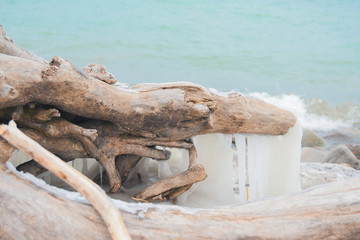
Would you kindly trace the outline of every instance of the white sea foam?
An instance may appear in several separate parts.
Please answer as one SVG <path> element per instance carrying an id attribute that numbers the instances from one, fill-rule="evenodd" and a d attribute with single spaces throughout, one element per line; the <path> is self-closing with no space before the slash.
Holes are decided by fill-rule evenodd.
<path id="1" fill-rule="evenodd" d="M 298 118 L 304 128 L 321 131 L 328 131 L 340 128 L 356 128 L 360 121 L 360 105 L 354 104 L 346 104 L 335 106 L 329 106 L 325 101 L 317 99 L 305 100 L 296 95 L 290 94 L 285 94 L 277 96 L 272 96 L 267 93 L 252 92 L 247 95 L 264 101 L 268 103 L 291 112 Z"/>

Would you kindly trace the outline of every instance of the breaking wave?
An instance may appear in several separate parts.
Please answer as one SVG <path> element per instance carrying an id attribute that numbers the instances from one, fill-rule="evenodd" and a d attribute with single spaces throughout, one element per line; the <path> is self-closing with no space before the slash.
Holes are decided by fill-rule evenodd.
<path id="1" fill-rule="evenodd" d="M 296 95 L 290 94 L 285 94 L 277 96 L 272 96 L 264 92 L 255 92 L 246 94 L 252 97 L 262 100 L 268 103 L 291 112 L 301 121 L 303 127 L 319 131 L 328 131 L 341 128 L 360 129 L 360 104 L 356 103 L 346 103 L 333 106 L 329 105 L 326 101 L 319 99 L 312 99 L 306 100 Z"/>

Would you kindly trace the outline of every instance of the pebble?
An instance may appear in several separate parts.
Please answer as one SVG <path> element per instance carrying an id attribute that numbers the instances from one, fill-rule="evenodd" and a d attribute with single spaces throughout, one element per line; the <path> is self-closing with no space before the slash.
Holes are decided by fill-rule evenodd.
<path id="1" fill-rule="evenodd" d="M 304 129 L 303 131 L 303 135 L 301 143 L 302 145 L 302 147 L 323 147 L 327 145 L 327 141 L 318 135 L 313 131 L 309 129 Z"/>
<path id="2" fill-rule="evenodd" d="M 340 144 L 342 145 L 337 145 L 331 149 L 330 153 L 328 155 L 325 159 L 325 162 L 334 163 L 339 163 L 337 164 L 344 163 L 348 164 L 352 167 L 358 170 L 360 170 L 360 160 L 355 157 L 354 155 L 346 145 L 344 145 Z"/>

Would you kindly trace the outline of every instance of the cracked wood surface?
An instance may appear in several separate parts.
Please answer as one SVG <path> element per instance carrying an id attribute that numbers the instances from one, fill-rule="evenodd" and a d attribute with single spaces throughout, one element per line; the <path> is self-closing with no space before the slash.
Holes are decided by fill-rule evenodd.
<path id="1" fill-rule="evenodd" d="M 299 193 L 242 205 L 212 209 L 195 210 L 191 213 L 182 212 L 178 209 L 166 209 L 151 208 L 145 213 L 144 218 L 138 218 L 136 214 L 122 213 L 124 220 L 132 239 L 287 239 L 357 239 L 360 234 L 360 179 L 352 179 L 319 186 L 315 188 Z M 13 184 L 0 184 L 0 204 L 2 212 L 0 218 L 0 236 L 4 239 L 54 239 L 60 237 L 64 239 L 110 239 L 104 224 L 92 207 L 51 195 L 28 182 L 20 179 L 13 174 L 5 171 L 4 166 L 0 166 L 0 182 Z"/>
<path id="2" fill-rule="evenodd" d="M 230 94 L 226 97 L 213 93 L 198 85 L 189 83 L 181 83 L 149 85 L 145 84 L 135 86 L 130 89 L 122 89 L 88 77 L 80 72 L 69 62 L 59 57 L 54 57 L 49 65 L 41 64 L 27 59 L 0 54 L 0 60 L 1 82 L 3 94 L 0 94 L 0 109 L 19 106 L 34 102 L 49 105 L 64 111 L 88 118 L 108 121 L 117 124 L 119 132 L 163 140 L 183 140 L 196 135 L 212 133 L 245 133 L 278 135 L 285 134 L 289 128 L 293 126 L 296 120 L 293 114 L 270 105 L 258 100 L 235 93 Z"/>

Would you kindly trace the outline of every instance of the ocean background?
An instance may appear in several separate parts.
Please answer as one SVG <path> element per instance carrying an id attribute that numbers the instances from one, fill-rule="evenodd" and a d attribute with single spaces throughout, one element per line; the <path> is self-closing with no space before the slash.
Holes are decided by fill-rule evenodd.
<path id="1" fill-rule="evenodd" d="M 342 131 L 360 131 L 360 1 L 356 0 L 266 1 L 199 0 L 195 1 L 165 0 L 107 0 L 101 1 L 75 0 L 2 0 L 0 4 L 0 22 L 16 44 L 27 50 L 48 60 L 55 56 L 60 56 L 69 60 L 80 69 L 90 63 L 103 64 L 120 82 L 132 85 L 145 82 L 164 82 L 189 81 L 222 91 L 236 91 L 259 98 L 294 112 L 302 122 L 303 126 L 319 132 Z"/>

